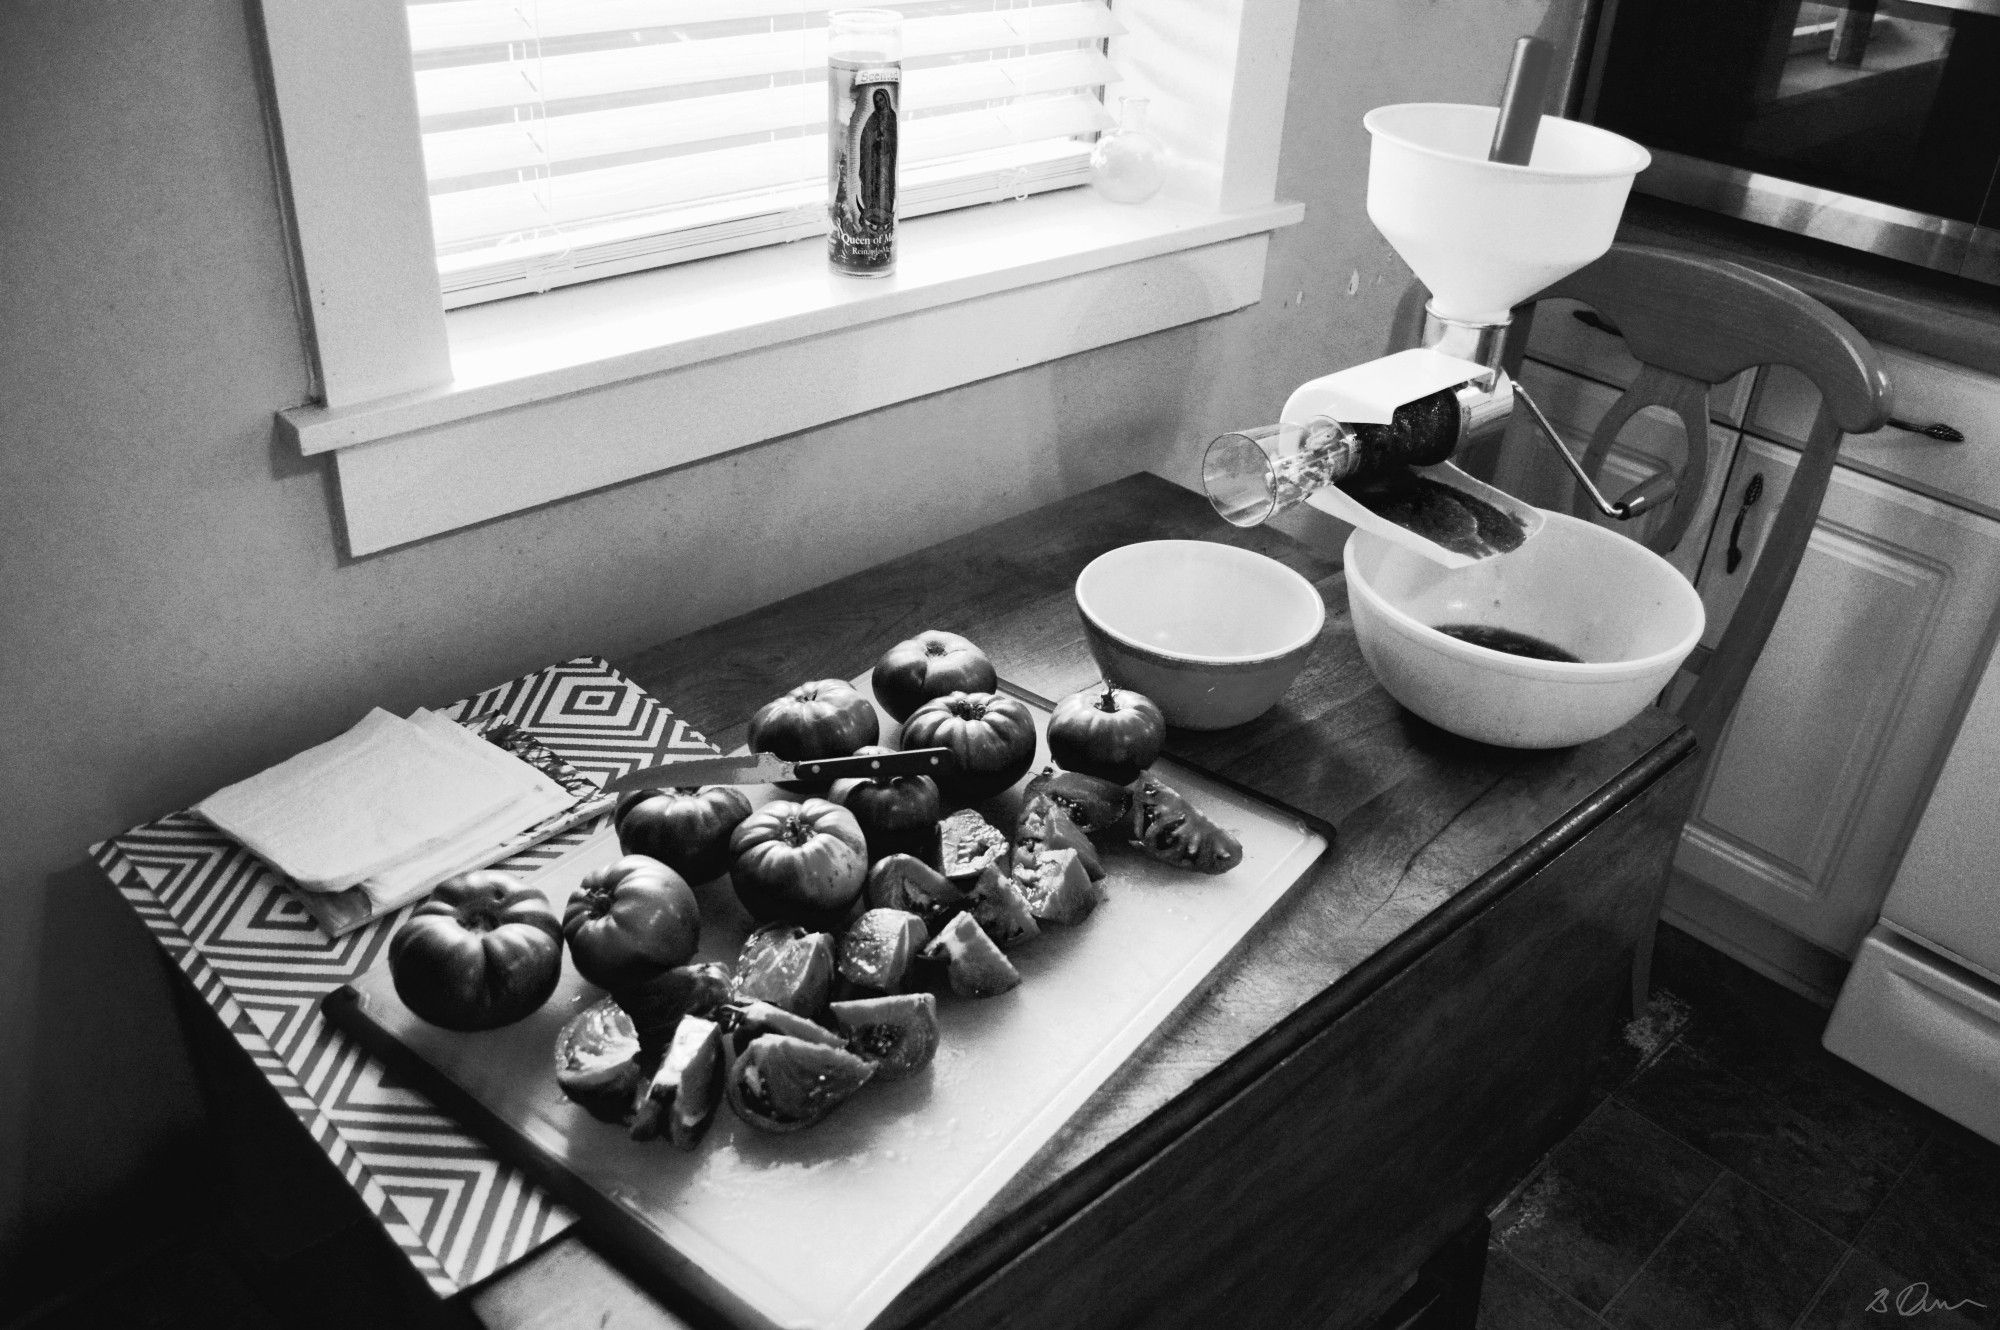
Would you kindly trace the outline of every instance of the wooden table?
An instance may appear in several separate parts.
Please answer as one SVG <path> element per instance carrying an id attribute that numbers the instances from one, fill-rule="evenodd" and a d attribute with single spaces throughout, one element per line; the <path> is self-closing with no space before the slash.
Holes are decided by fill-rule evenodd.
<path id="1" fill-rule="evenodd" d="M 1329 622 L 1314 656 L 1277 710 L 1230 732 L 1170 734 L 1169 752 L 1325 821 L 1338 831 L 1333 851 L 1219 970 L 1215 982 L 1114 1077 L 884 1318 L 884 1324 L 966 1327 L 1352 1326 L 1382 1314 L 1437 1252 L 1457 1260 L 1438 1317 L 1476 1305 L 1486 1209 L 1578 1116 L 1593 1065 L 1622 1010 L 1634 944 L 1655 922 L 1666 871 L 1694 793 L 1693 738 L 1670 716 L 1651 710 L 1603 741 L 1539 754 L 1489 748 L 1447 735 L 1403 711 L 1372 679 L 1354 643 L 1336 549 L 1315 549 L 1271 530 L 1236 531 L 1213 516 L 1204 498 L 1141 474 L 885 564 L 642 653 L 620 667 L 727 748 L 755 708 L 801 680 L 861 674 L 888 645 L 932 626 L 965 634 L 989 650 L 1003 678 L 1053 699 L 1096 681 L 1070 595 L 1076 573 L 1100 551 L 1142 539 L 1199 537 L 1255 548 L 1306 574 L 1326 598 Z M 471 1295 L 472 1310 L 492 1328 L 685 1326 L 696 1313 L 642 1293 L 580 1237 L 570 1236 Z"/>

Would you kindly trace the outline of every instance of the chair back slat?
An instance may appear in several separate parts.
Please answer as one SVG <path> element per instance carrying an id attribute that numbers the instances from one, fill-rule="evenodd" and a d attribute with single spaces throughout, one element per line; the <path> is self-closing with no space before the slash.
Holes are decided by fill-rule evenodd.
<path id="1" fill-rule="evenodd" d="M 1678 712 L 1694 732 L 1701 751 L 1712 755 L 1719 745 L 1724 729 L 1772 633 L 1809 543 L 1837 457 L 1841 431 L 1829 412 L 1822 408 L 1811 429 L 1804 454 L 1758 554 L 1751 576 L 1723 635 L 1699 671 L 1695 684 Z"/>

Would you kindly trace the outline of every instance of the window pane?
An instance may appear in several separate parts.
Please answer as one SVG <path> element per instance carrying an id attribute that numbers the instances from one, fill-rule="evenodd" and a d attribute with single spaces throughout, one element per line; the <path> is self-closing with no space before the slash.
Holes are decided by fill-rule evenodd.
<path id="1" fill-rule="evenodd" d="M 448 304 L 458 304 L 813 234 L 824 228 L 825 19 L 836 0 L 416 0 L 407 7 L 438 258 Z M 904 15 L 905 84 L 898 198 L 904 216 L 1081 183 L 1096 132 L 1110 126 L 1103 93 L 1117 75 L 1104 53 L 1107 40 L 1122 31 L 1106 0 L 913 0 L 889 6 Z"/>

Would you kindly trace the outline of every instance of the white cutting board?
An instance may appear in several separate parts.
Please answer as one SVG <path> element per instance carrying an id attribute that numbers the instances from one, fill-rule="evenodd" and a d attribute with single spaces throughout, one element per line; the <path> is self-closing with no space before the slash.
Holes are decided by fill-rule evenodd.
<path id="1" fill-rule="evenodd" d="M 454 1034 L 418 1021 L 396 998 L 384 966 L 354 982 L 355 1002 L 335 1017 L 377 1043 L 393 1039 L 501 1124 L 475 1122 L 576 1205 L 585 1186 L 611 1199 L 619 1213 L 606 1217 L 601 1203 L 579 1207 L 613 1222 L 636 1257 L 744 1325 L 861 1330 L 901 1292 L 1152 1032 L 1204 983 L 1215 967 L 1326 849 L 1326 839 L 1294 814 L 1163 760 L 1153 771 L 1242 838 L 1243 862 L 1216 878 L 1170 868 L 1119 845 L 1106 854 L 1108 898 L 1076 927 L 1045 926 L 1041 937 L 1009 954 L 1023 975 L 1019 988 L 993 999 L 940 998 L 941 1047 L 931 1069 L 912 1081 L 867 1086 L 825 1121 L 799 1133 L 775 1137 L 748 1127 L 723 1106 L 701 1147 L 686 1155 L 659 1141 L 639 1144 L 565 1100 L 555 1084 L 553 1045 L 562 1022 L 602 995 L 569 968 L 551 1003 L 520 1024 L 481 1034 Z M 731 960 L 750 925 L 724 879 L 697 888 L 704 910 L 701 958 Z M 584 873 L 618 854 L 610 833 L 535 877 L 558 911 Z M 1019 796 L 1011 793 L 990 806 L 1012 813 Z M 753 802 L 790 795 L 768 789 L 751 791 Z"/>

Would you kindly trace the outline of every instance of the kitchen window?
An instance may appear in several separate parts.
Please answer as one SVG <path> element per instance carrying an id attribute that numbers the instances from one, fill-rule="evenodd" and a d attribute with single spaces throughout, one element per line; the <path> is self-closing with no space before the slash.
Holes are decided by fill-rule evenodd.
<path id="1" fill-rule="evenodd" d="M 445 305 L 454 307 L 825 232 L 826 17 L 839 0 L 411 0 L 407 9 L 431 217 Z M 1114 124 L 1105 90 L 1121 81 L 1104 48 L 1123 29 L 1107 0 L 902 0 L 904 67 L 898 213 L 902 219 L 1088 183 L 1091 139 Z"/>
<path id="2" fill-rule="evenodd" d="M 1145 96 L 1173 164 L 1168 190 L 1142 206 L 1112 204 L 1083 187 L 910 219 L 900 227 L 897 276 L 869 282 L 829 274 L 817 239 L 781 243 L 449 310 L 440 281 L 409 32 L 401 0 L 261 1 L 276 124 L 319 380 L 318 402 L 279 413 L 279 431 L 306 453 L 334 453 L 349 553 L 366 554 L 1012 370 L 1245 306 L 1259 299 L 1268 232 L 1299 220 L 1303 210 L 1273 197 L 1297 0 L 1109 0 L 1118 29 L 1103 45 L 1111 98 Z M 824 12 L 824 0 L 790 0 L 791 11 Z"/>

